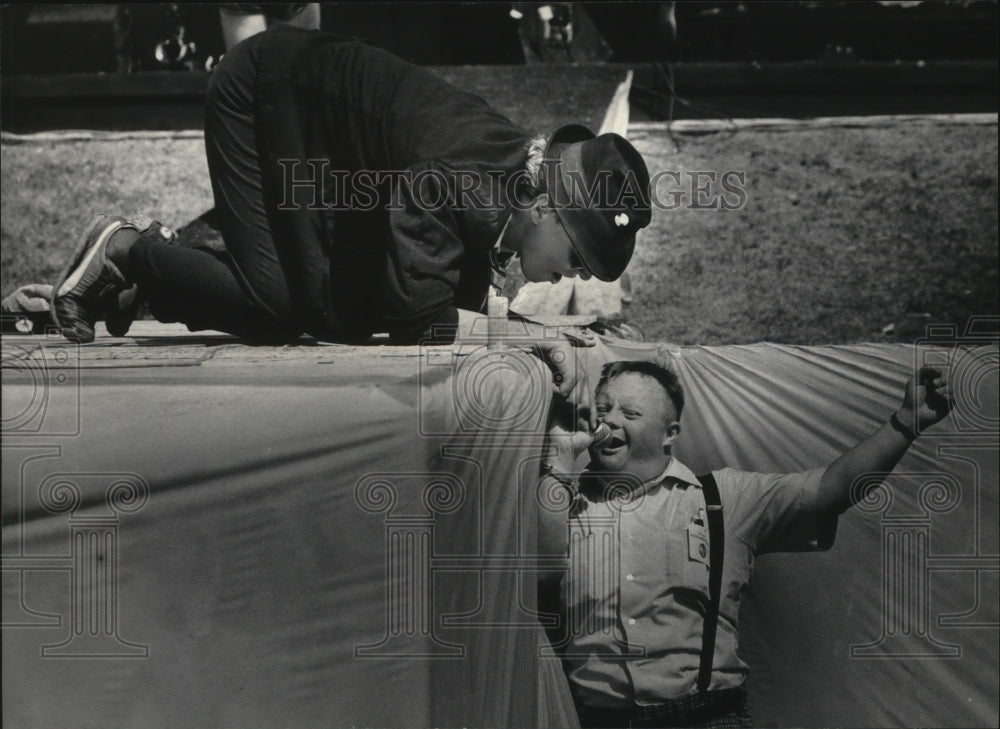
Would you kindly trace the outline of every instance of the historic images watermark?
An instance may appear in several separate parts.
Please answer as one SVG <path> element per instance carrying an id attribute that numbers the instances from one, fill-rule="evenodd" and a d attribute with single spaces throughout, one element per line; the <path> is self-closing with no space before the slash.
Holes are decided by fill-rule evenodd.
<path id="1" fill-rule="evenodd" d="M 75 472 L 44 470 L 63 455 L 63 442 L 81 434 L 80 348 L 53 331 L 31 341 L 3 342 L 3 452 L 6 478 L 16 473 L 17 484 L 5 484 L 4 519 L 4 544 L 0 569 L 4 584 L 2 629 L 41 629 L 52 634 L 50 642 L 41 642 L 40 657 L 67 659 L 145 658 L 149 655 L 148 646 L 125 639 L 120 633 L 119 578 L 119 531 L 122 520 L 144 508 L 150 489 L 143 478 L 135 473 Z M 28 535 L 32 511 L 45 512 L 50 519 L 65 518 L 65 550 L 32 548 Z"/>
<path id="2" fill-rule="evenodd" d="M 996 384 L 1000 374 L 1000 320 L 996 317 L 972 317 L 963 329 L 953 325 L 928 325 L 926 335 L 914 344 L 913 374 L 928 366 L 944 372 L 955 395 L 955 406 L 944 428 L 936 426 L 931 436 L 937 445 L 936 460 L 946 466 L 938 470 L 866 474 L 852 486 L 852 499 L 860 511 L 877 516 L 880 524 L 882 586 L 879 636 L 875 640 L 851 645 L 850 656 L 859 659 L 962 658 L 963 646 L 955 641 L 954 629 L 1000 629 L 1000 621 L 995 600 L 989 596 L 990 577 L 1000 572 L 1000 553 L 982 537 L 988 530 L 988 492 L 996 486 L 984 482 L 981 464 L 996 456 L 1000 431 Z M 941 577 L 966 575 L 968 610 L 946 614 L 935 610 L 931 581 L 935 574 Z M 935 546 L 935 522 L 956 520 L 966 526 L 962 533 L 971 540 L 968 552 L 942 551 Z M 950 639 L 941 637 L 941 631 L 951 628 Z"/>
<path id="3" fill-rule="evenodd" d="M 443 470 L 423 472 L 371 472 L 356 482 L 355 501 L 361 513 L 381 518 L 385 536 L 385 570 L 384 635 L 380 641 L 355 645 L 356 658 L 464 658 L 469 654 L 464 631 L 483 629 L 538 631 L 540 615 L 528 606 L 533 599 L 510 595 L 509 590 L 533 589 L 539 572 L 565 570 L 565 555 L 541 555 L 535 547 L 534 530 L 523 527 L 537 519 L 538 456 L 534 455 L 547 423 L 547 403 L 554 374 L 531 350 L 547 341 L 566 345 L 565 350 L 551 350 L 547 355 L 568 376 L 582 366 L 560 328 L 549 328 L 541 337 L 530 337 L 514 321 L 501 337 L 484 322 L 457 346 L 421 346 L 419 377 L 419 434 L 436 453 Z M 490 526 L 498 508 L 506 513 L 502 526 Z M 500 541 L 484 542 L 489 531 Z"/>
<path id="4" fill-rule="evenodd" d="M 441 559 L 434 556 L 434 529 L 439 515 L 448 513 L 459 507 L 465 498 L 465 485 L 451 473 L 371 473 L 358 482 L 355 489 L 355 501 L 362 510 L 371 514 L 384 514 L 386 554 L 385 569 L 386 590 L 384 602 L 385 636 L 376 643 L 355 645 L 354 653 L 357 658 L 463 658 L 467 653 L 464 645 L 444 640 L 438 635 L 436 619 L 440 617 L 435 608 L 434 572 L 441 568 Z M 396 509 L 400 490 L 421 492 L 421 507 L 412 510 Z"/>
<path id="5" fill-rule="evenodd" d="M 530 181 L 526 169 L 512 173 L 493 169 L 448 169 L 433 167 L 399 170 L 336 170 L 328 159 L 278 159 L 282 182 L 279 210 L 314 210 L 368 212 L 376 210 L 397 211 L 408 209 L 435 211 L 445 208 L 457 211 L 497 211 L 505 204 L 516 210 L 529 208 L 534 199 L 517 194 Z M 748 200 L 746 171 L 737 170 L 661 170 L 653 172 L 645 190 L 633 171 L 598 170 L 588 181 L 579 170 L 568 170 L 563 178 L 564 185 L 547 184 L 548 203 L 554 207 L 617 210 L 639 207 L 647 195 L 652 209 L 668 211 L 677 209 L 730 211 L 743 208 Z M 549 165 L 546 175 L 558 174 L 559 165 Z"/>
<path id="6" fill-rule="evenodd" d="M 61 333 L 54 329 L 46 332 L 38 341 L 18 340 L 4 343 L 2 362 L 3 377 L 2 432 L 4 437 L 32 438 L 79 435 L 81 426 L 80 350 L 78 345 L 65 340 Z"/>
<path id="7" fill-rule="evenodd" d="M 602 654 L 603 659 L 609 661 L 626 661 L 647 656 L 649 648 L 632 634 L 627 637 L 618 626 L 616 611 L 594 611 L 593 595 L 617 595 L 623 577 L 630 581 L 633 576 L 621 574 L 618 552 L 621 539 L 621 518 L 623 514 L 640 510 L 646 497 L 643 481 L 629 474 L 590 472 L 601 485 L 603 496 L 597 501 L 601 506 L 592 510 L 581 518 L 578 512 L 578 497 L 571 495 L 565 485 L 553 479 L 546 480 L 539 490 L 539 505 L 542 510 L 570 517 L 568 528 L 568 557 L 561 580 L 561 589 L 565 596 L 565 613 L 556 616 L 550 634 L 551 642 L 540 646 L 539 657 L 558 659 L 585 659 L 591 655 L 589 649 L 581 650 L 574 647 L 574 638 L 578 636 L 601 636 L 604 645 L 615 645 L 618 652 Z M 701 575 L 697 569 L 688 587 L 701 592 L 708 598 L 708 566 Z"/>
<path id="8" fill-rule="evenodd" d="M 2 558 L 3 579 L 16 589 L 6 591 L 2 629 L 25 628 L 48 628 L 64 634 L 63 639 L 40 645 L 41 658 L 144 658 L 149 656 L 149 646 L 125 639 L 120 633 L 119 574 L 120 563 L 119 532 L 122 518 L 140 511 L 148 502 L 149 488 L 143 477 L 132 473 L 60 472 L 47 475 L 37 487 L 37 503 L 52 516 L 65 515 L 67 521 L 69 553 L 47 553 L 27 549 L 23 533 L 19 535 L 14 548 L 5 548 Z M 64 615 L 33 608 L 32 579 L 55 573 L 68 578 L 68 613 Z M 27 500 L 25 466 L 34 459 L 46 456 L 18 453 L 17 447 L 4 448 L 6 457 L 23 456 L 18 509 L 23 513 Z M 100 495 L 103 503 L 85 503 L 85 497 Z M 21 518 L 12 529 L 23 530 L 25 522 Z"/>
<path id="9" fill-rule="evenodd" d="M 548 391 L 554 380 L 564 375 L 550 373 L 531 352 L 537 351 L 575 379 L 582 374 L 582 365 L 559 327 L 547 327 L 540 336 L 530 336 L 524 323 L 513 320 L 503 320 L 503 331 L 498 334 L 495 322 L 479 318 L 459 343 L 449 347 L 421 346 L 419 364 L 420 436 L 471 435 L 497 433 L 512 436 L 532 437 L 544 432 L 547 414 Z M 517 382 L 519 406 L 515 408 L 497 400 L 505 382 Z M 427 401 L 428 393 L 435 392 L 434 383 L 446 383 L 448 403 L 443 409 Z M 435 325 L 428 341 L 449 341 L 455 338 L 457 326 Z M 560 343 L 567 346 L 544 351 L 544 342 Z"/>

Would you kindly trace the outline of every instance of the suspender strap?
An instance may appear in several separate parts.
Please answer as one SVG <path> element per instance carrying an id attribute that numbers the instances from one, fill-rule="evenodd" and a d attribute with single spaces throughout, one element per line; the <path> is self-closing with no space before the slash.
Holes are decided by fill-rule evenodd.
<path id="1" fill-rule="evenodd" d="M 711 679 L 720 603 L 722 570 L 724 557 L 724 528 L 721 500 L 716 481 L 712 473 L 697 476 L 702 485 L 706 504 L 709 538 L 709 602 L 704 621 L 702 647 L 699 674 L 697 684 L 699 692 L 705 693 L 708 689 Z"/>

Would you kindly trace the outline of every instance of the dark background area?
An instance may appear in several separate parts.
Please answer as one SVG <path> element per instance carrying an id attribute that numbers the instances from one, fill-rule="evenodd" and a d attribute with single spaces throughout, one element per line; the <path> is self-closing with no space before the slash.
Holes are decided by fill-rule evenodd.
<path id="1" fill-rule="evenodd" d="M 644 2 L 550 3 L 558 11 L 561 7 L 578 30 L 560 61 L 592 60 L 596 52 L 606 61 L 623 63 L 644 61 L 781 63 L 835 59 L 869 61 L 996 60 L 997 54 L 997 4 L 995 0 L 941 1 L 916 3 L 852 2 Z M 4 5 L 0 25 L 3 74 L 201 70 L 224 53 L 217 4 L 149 4 L 107 5 Z M 541 3 L 353 3 L 322 3 L 323 29 L 367 39 L 420 65 L 521 64 L 542 42 L 532 34 L 533 14 Z M 154 57 L 157 44 L 176 35 L 181 26 L 185 41 L 197 46 L 182 62 L 164 63 Z M 582 43 L 593 43 L 589 35 L 580 33 L 585 24 L 595 26 L 607 47 L 598 52 L 590 48 L 573 58 Z M 523 12 L 521 22 L 509 15 L 515 6 Z"/>
<path id="2" fill-rule="evenodd" d="M 997 0 L 926 2 L 646 2 L 549 3 L 552 19 L 540 18 L 541 3 L 321 3 L 323 29 L 366 40 L 421 65 L 439 69 L 462 66 L 507 67 L 497 74 L 497 86 L 512 79 L 558 75 L 557 66 L 578 68 L 583 79 L 595 65 L 635 71 L 630 100 L 636 120 L 997 112 Z M 199 128 L 206 80 L 224 52 L 218 4 L 27 5 L 2 5 L 0 49 L 3 90 L 0 122 L 4 131 L 21 133 L 56 129 L 163 130 Z"/>
<path id="3" fill-rule="evenodd" d="M 642 2 L 550 3 L 552 8 L 563 11 L 577 31 L 559 61 L 593 60 L 595 55 L 609 62 L 789 62 L 839 60 L 876 61 L 995 60 L 997 56 L 997 4 L 994 0 L 940 1 L 919 3 L 847 2 Z M 3 74 L 201 70 L 224 53 L 217 4 L 38 5 L 3 5 L 0 26 Z M 544 43 L 533 33 L 534 12 L 541 3 L 354 3 L 322 3 L 323 28 L 366 39 L 414 62 L 433 65 L 521 64 Z M 175 64 L 155 59 L 156 44 L 176 36 L 180 27 L 185 41 L 197 47 Z M 599 51 L 580 47 L 595 42 L 583 30 L 592 23 L 607 46 Z M 523 13 L 521 22 L 509 15 L 515 6 Z"/>

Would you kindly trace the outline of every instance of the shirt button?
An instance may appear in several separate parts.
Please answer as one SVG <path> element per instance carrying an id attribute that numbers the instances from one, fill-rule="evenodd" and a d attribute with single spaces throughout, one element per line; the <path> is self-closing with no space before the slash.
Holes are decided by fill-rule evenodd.
<path id="1" fill-rule="evenodd" d="M 635 580 L 634 579 L 634 576 L 631 574 L 627 574 L 626 576 L 626 580 L 631 581 Z"/>
<path id="2" fill-rule="evenodd" d="M 636 620 L 631 618 L 629 620 L 628 618 L 628 623 L 631 627 L 631 625 L 635 625 L 636 621 Z"/>

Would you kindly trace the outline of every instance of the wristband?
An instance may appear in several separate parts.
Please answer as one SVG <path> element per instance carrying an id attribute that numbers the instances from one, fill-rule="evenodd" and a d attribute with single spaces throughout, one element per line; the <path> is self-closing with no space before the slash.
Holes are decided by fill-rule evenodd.
<path id="1" fill-rule="evenodd" d="M 902 422 L 899 418 L 897 412 L 894 412 L 889 421 L 892 428 L 901 434 L 911 443 L 917 439 L 918 435 L 912 428 Z"/>
<path id="2" fill-rule="evenodd" d="M 570 491 L 575 496 L 578 490 L 577 482 L 565 474 L 555 471 L 553 466 L 546 462 L 542 462 L 540 469 L 541 476 L 550 476 Z"/>

